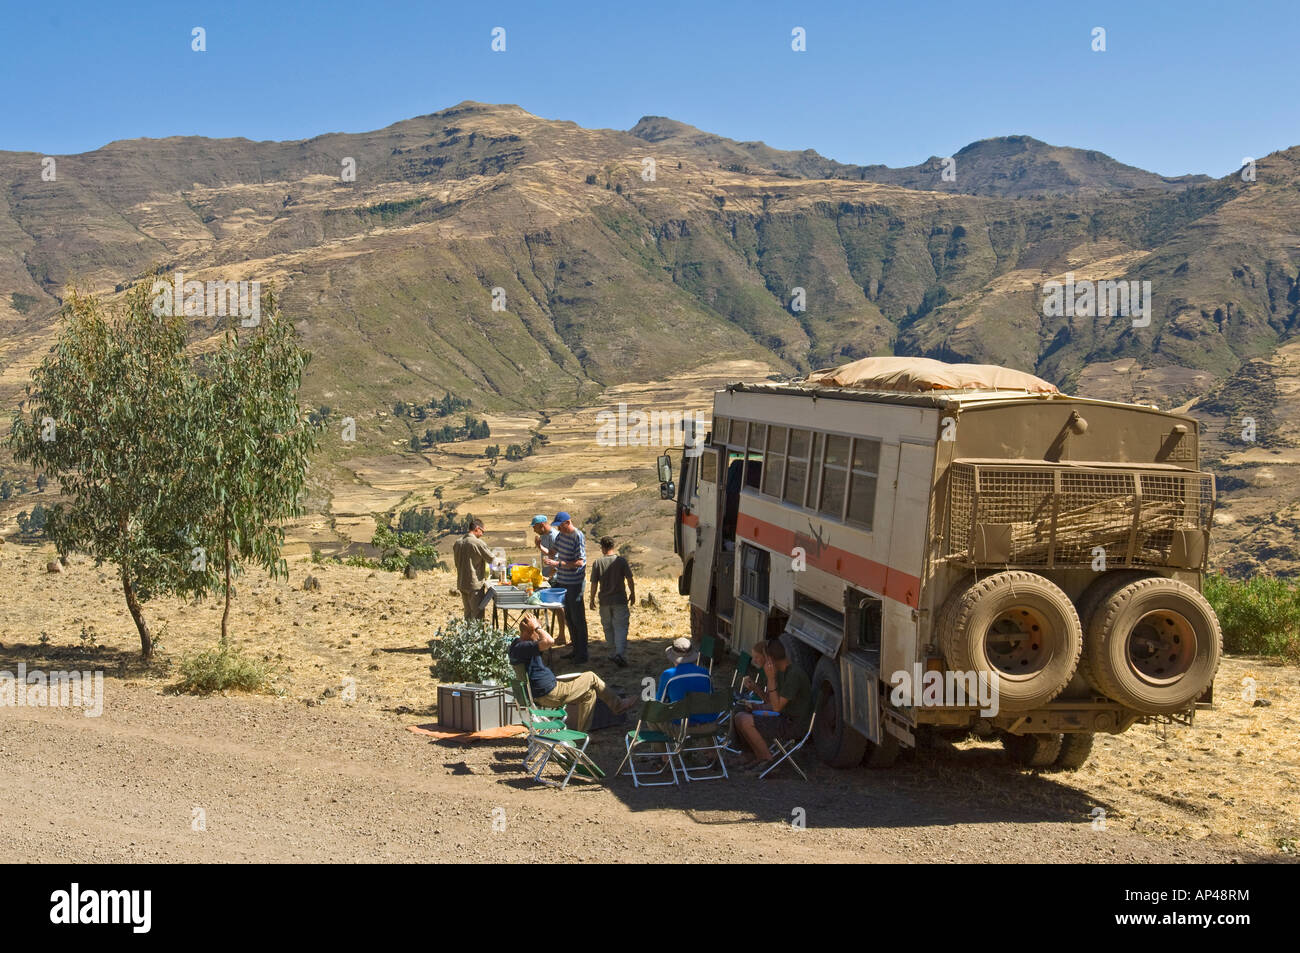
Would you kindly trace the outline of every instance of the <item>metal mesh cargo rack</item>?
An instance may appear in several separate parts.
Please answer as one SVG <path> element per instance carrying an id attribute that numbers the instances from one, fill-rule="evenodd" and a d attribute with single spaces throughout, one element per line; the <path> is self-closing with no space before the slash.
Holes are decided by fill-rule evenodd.
<path id="1" fill-rule="evenodd" d="M 1204 568 L 1214 501 L 1214 486 L 1211 474 L 1185 470 L 955 462 L 948 470 L 948 506 L 945 554 L 960 563 L 1090 568 L 1102 547 L 1107 567 L 1132 566 Z"/>

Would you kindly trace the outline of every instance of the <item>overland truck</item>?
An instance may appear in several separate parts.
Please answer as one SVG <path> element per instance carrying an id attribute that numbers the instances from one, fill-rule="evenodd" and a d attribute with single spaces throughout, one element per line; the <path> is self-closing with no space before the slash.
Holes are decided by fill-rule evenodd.
<path id="1" fill-rule="evenodd" d="M 1214 479 L 1198 469 L 1198 421 L 1151 407 L 1066 396 L 1045 380 L 1004 368 L 905 358 L 868 358 L 791 383 L 734 383 L 715 393 L 711 431 L 688 437 L 675 486 L 670 457 L 658 458 L 662 498 L 676 500 L 674 542 L 683 564 L 678 589 L 690 599 L 692 635 L 718 637 L 740 652 L 763 638 L 780 638 L 811 679 L 815 698 L 813 739 L 821 759 L 834 766 L 887 765 L 922 733 L 997 735 L 1017 764 L 1069 770 L 1085 763 L 1097 732 L 1121 733 L 1139 721 L 1170 720 L 1190 724 L 1197 707 L 1208 707 L 1221 650 L 1220 624 L 1201 591 L 1214 503 Z M 952 690 L 986 685 L 996 703 Z"/>

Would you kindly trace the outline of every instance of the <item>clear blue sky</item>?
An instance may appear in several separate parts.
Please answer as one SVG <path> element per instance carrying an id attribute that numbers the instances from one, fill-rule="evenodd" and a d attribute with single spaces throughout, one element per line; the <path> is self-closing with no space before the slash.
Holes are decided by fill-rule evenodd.
<path id="1" fill-rule="evenodd" d="M 1293 0 L 1271 2 L 949 2 L 945 0 L 819 3 L 623 1 L 598 4 L 307 0 L 296 2 L 93 2 L 7 4 L 0 34 L 0 148 L 60 155 L 93 149 L 115 139 L 188 135 L 294 140 L 332 131 L 362 132 L 467 100 L 518 104 L 531 112 L 592 127 L 629 128 L 644 114 L 666 115 L 721 135 L 791 149 L 811 148 L 843 162 L 909 165 L 988 136 L 1025 133 L 1055 144 L 1098 149 L 1124 162 L 1167 175 L 1195 172 L 1224 175 L 1242 160 L 1300 143 L 1300 99 L 1296 66 L 1300 5 Z M 191 52 L 191 29 L 205 27 L 207 52 Z M 807 52 L 791 51 L 791 29 L 806 28 Z M 506 28 L 506 52 L 491 52 L 491 29 Z M 1105 27 L 1107 51 L 1092 52 L 1092 29 Z"/>

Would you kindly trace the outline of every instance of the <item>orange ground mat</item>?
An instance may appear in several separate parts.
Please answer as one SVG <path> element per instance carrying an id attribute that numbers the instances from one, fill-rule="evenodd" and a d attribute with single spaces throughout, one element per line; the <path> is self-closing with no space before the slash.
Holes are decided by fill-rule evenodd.
<path id="1" fill-rule="evenodd" d="M 527 729 L 520 725 L 510 725 L 474 732 L 463 732 L 441 729 L 436 723 L 427 725 L 408 726 L 407 730 L 419 734 L 430 736 L 440 741 L 448 741 L 467 742 L 487 740 L 499 740 L 527 736 Z"/>

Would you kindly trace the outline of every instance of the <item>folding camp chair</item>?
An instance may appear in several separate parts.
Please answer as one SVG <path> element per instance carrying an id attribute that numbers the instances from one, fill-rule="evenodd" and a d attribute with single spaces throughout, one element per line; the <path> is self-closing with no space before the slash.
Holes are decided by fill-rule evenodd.
<path id="1" fill-rule="evenodd" d="M 682 702 L 669 704 L 652 700 L 644 702 L 636 727 L 627 733 L 625 740 L 626 753 L 615 774 L 622 774 L 625 764 L 633 779 L 634 787 L 675 785 L 679 783 L 674 761 L 678 758 L 686 726 L 685 718 L 687 706 Z M 637 759 L 661 761 L 656 771 L 637 771 L 636 764 Z M 671 780 L 645 781 L 641 777 L 660 777 L 666 772 L 671 772 Z M 648 750 L 657 745 L 662 746 L 660 751 Z M 650 728 L 653 723 L 662 728 Z"/>
<path id="2" fill-rule="evenodd" d="M 729 739 L 725 750 L 734 754 L 740 754 L 744 753 L 740 748 L 734 747 L 731 743 L 734 732 L 732 722 L 735 704 L 739 703 L 743 693 L 741 688 L 752 662 L 752 658 L 748 650 L 741 650 L 737 660 L 737 664 L 730 683 L 730 688 L 732 695 L 732 704 L 728 709 L 722 721 L 724 722 L 729 734 Z"/>
<path id="3" fill-rule="evenodd" d="M 778 750 L 782 753 L 770 766 L 760 773 L 759 778 L 764 778 L 783 762 L 788 760 L 791 765 L 806 782 L 808 780 L 807 776 L 794 759 L 793 754 L 801 749 L 811 736 L 816 718 L 816 710 L 810 718 L 806 733 L 796 744 L 790 744 L 780 739 L 774 740 L 769 747 L 769 752 L 774 755 Z"/>
<path id="4" fill-rule="evenodd" d="M 536 781 L 563 789 L 576 774 L 594 780 L 604 779 L 604 771 L 585 753 L 591 739 L 587 733 L 567 728 L 565 724 L 566 711 L 562 708 L 556 709 L 540 708 L 533 704 L 530 686 L 526 677 L 511 679 L 512 693 L 516 699 L 516 707 L 528 731 L 527 746 L 524 761 L 525 770 L 532 773 Z M 551 761 L 565 773 L 562 781 L 558 782 L 546 778 L 542 775 Z"/>
<path id="5" fill-rule="evenodd" d="M 735 692 L 739 690 L 744 678 L 747 674 L 753 659 L 747 650 L 743 650 L 739 654 L 736 667 L 731 680 L 730 686 Z"/>
<path id="6" fill-rule="evenodd" d="M 678 762 L 687 781 L 696 781 L 729 778 L 722 753 L 728 749 L 732 727 L 730 717 L 732 698 L 730 689 L 724 688 L 708 693 L 689 693 L 682 700 L 688 715 L 710 714 L 717 717 L 708 722 L 692 724 L 688 719 L 685 723 L 685 734 L 679 749 Z M 705 764 L 691 768 L 685 760 L 688 754 L 709 753 L 713 755 Z"/>
<path id="7" fill-rule="evenodd" d="M 701 661 L 707 660 L 707 668 L 711 677 L 715 659 L 716 641 L 714 636 L 704 635 L 700 641 L 699 657 Z"/>
<path id="8" fill-rule="evenodd" d="M 530 701 L 530 692 L 526 684 L 526 679 L 516 674 L 510 681 L 511 695 L 522 724 L 528 730 L 527 748 L 524 760 L 525 769 L 533 770 L 532 760 L 542 747 L 535 736 L 546 730 L 565 729 L 566 710 L 562 708 L 557 709 L 541 708 L 532 705 Z"/>

